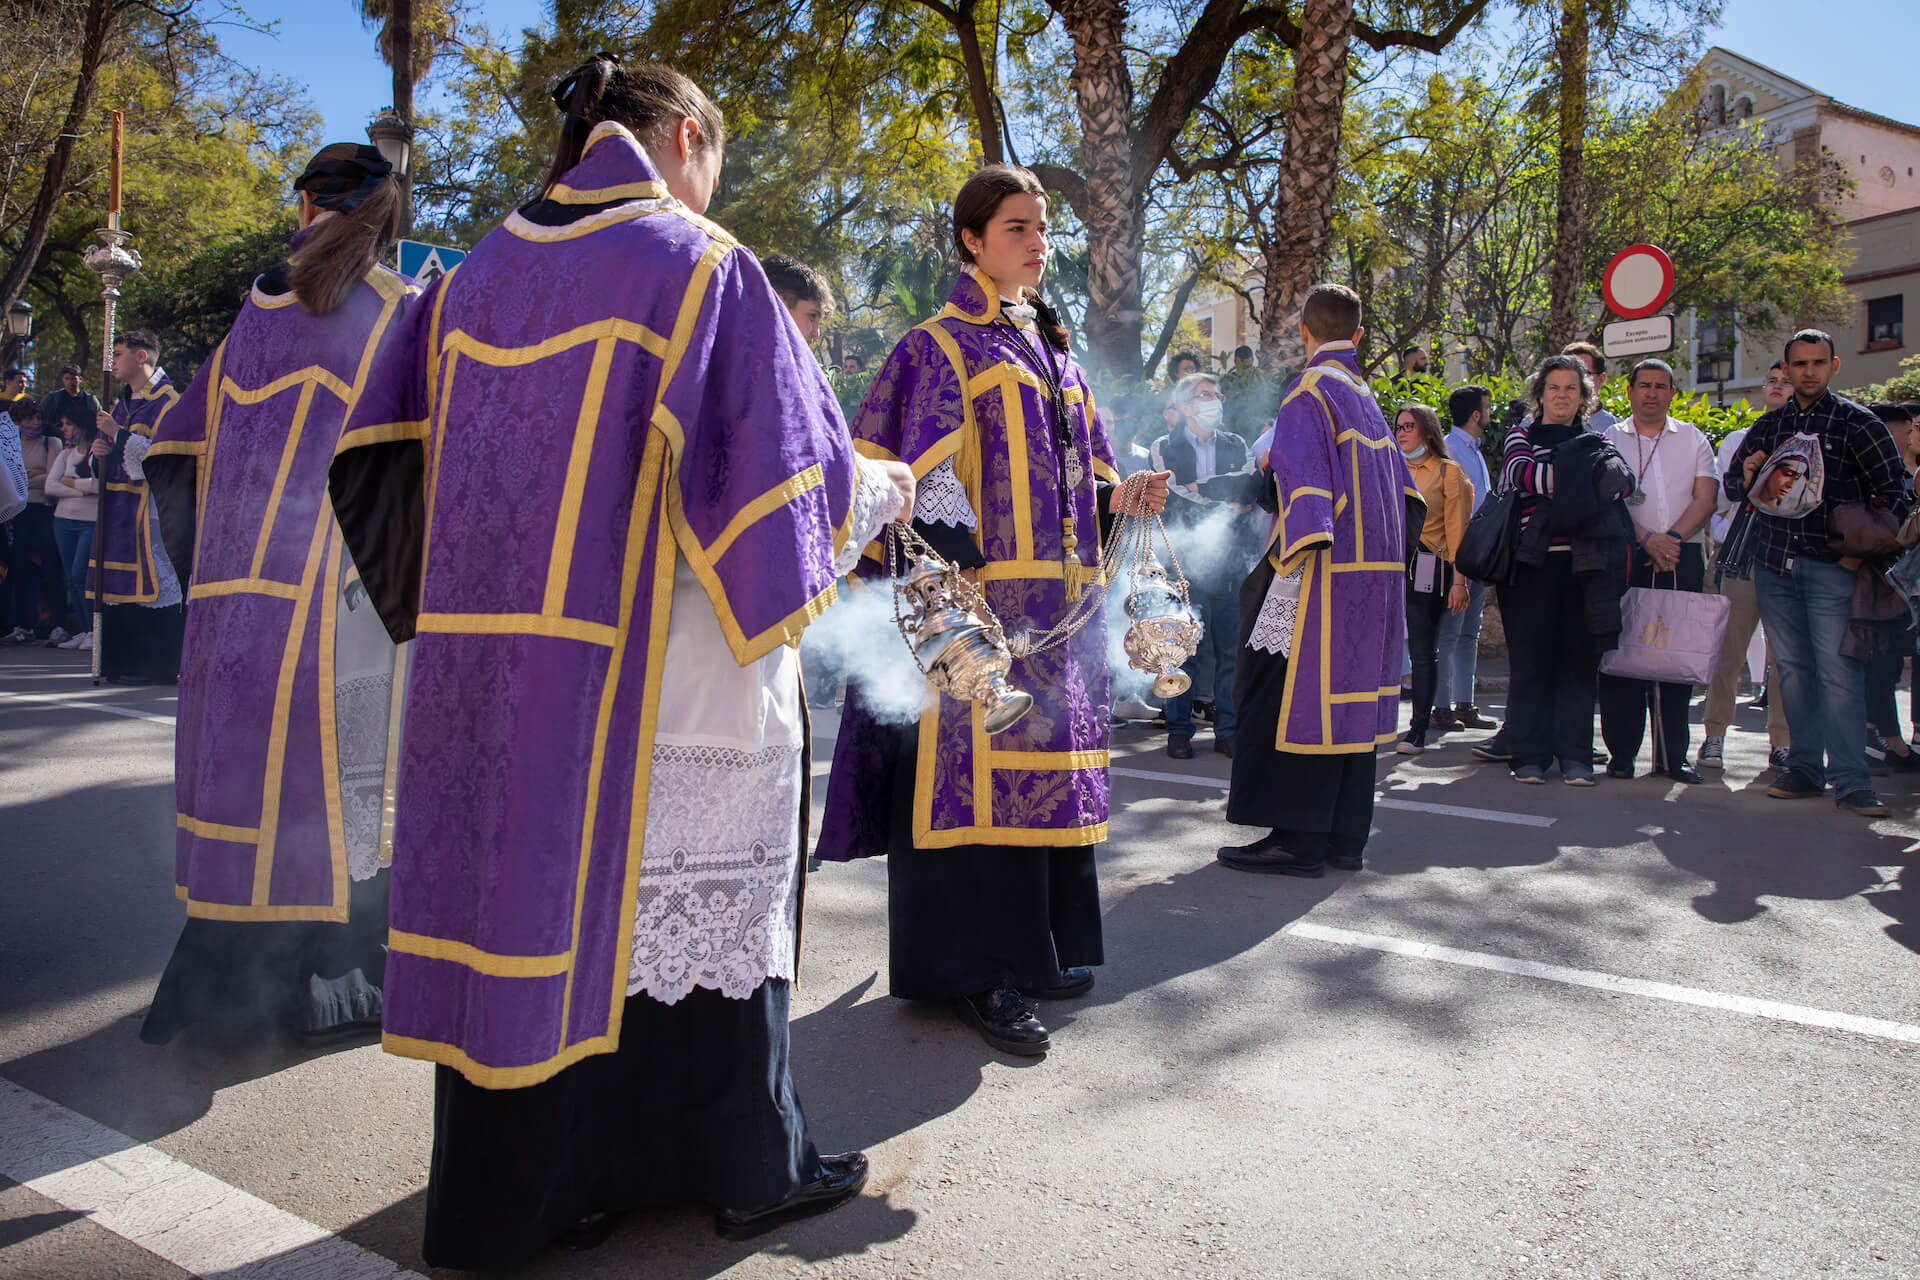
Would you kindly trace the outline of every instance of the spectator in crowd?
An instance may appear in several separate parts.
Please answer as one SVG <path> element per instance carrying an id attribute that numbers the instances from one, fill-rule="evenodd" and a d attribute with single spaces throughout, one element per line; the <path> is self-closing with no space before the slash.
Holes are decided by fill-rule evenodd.
<path id="1" fill-rule="evenodd" d="M 1609 375 L 1606 357 L 1599 347 L 1588 341 L 1577 341 L 1566 344 L 1561 353 L 1577 357 L 1585 367 L 1592 387 L 1592 408 L 1586 416 L 1586 429 L 1597 432 L 1604 431 L 1616 422 L 1615 415 L 1600 406 L 1599 397 Z"/>
<path id="2" fill-rule="evenodd" d="M 74 396 L 65 401 L 65 419 L 59 425 L 65 445 L 49 470 L 45 486 L 48 496 L 57 499 L 53 522 L 54 539 L 68 590 L 68 606 L 75 619 L 73 635 L 58 644 L 59 648 L 87 651 L 93 648 L 92 609 L 87 590 L 87 570 L 96 522 L 99 487 L 88 450 L 96 434 L 95 409 L 90 397 Z"/>
<path id="3" fill-rule="evenodd" d="M 1729 562 L 1726 546 L 1733 520 L 1743 502 L 1728 498 L 1723 487 L 1708 531 L 1721 549 L 1714 572 L 1717 590 L 1731 602 L 1728 624 L 1704 708 L 1704 736 L 1698 759 L 1699 768 L 1724 768 L 1724 735 L 1732 721 L 1737 681 L 1760 620 L 1752 582 L 1750 561 Z M 1786 768 L 1788 733 L 1783 701 L 1767 698 L 1767 670 L 1751 672 L 1760 689 L 1755 702 L 1766 709 L 1771 768 Z M 1793 392 L 1782 361 L 1774 361 L 1761 390 L 1765 412 L 1778 409 L 1790 399 Z M 1718 449 L 1716 467 L 1722 477 L 1750 429 L 1743 426 L 1727 434 Z M 1772 667 L 1770 645 L 1763 667 Z"/>
<path id="4" fill-rule="evenodd" d="M 1198 353 L 1191 351 L 1181 351 L 1170 358 L 1168 369 L 1169 387 L 1172 388 L 1185 378 L 1201 371 L 1204 366 L 1202 358 Z"/>
<path id="5" fill-rule="evenodd" d="M 1136 472 L 1148 469 L 1151 463 L 1151 451 L 1139 441 L 1142 425 L 1141 413 L 1146 406 L 1139 396 L 1130 396 L 1118 401 L 1111 416 L 1111 441 L 1114 449 L 1117 469 L 1123 478 Z"/>
<path id="6" fill-rule="evenodd" d="M 1867 750 L 1870 773 L 1920 772 L 1920 756 L 1898 732 L 1900 721 L 1895 695 L 1906 661 L 1914 652 L 1914 628 L 1910 612 L 1893 621 L 1874 624 L 1867 633 L 1873 649 L 1864 660 L 1866 668 Z M 1903 405 L 1882 402 L 1869 407 L 1887 427 L 1911 480 L 1916 456 L 1916 425 L 1913 412 Z M 1875 572 L 1873 566 L 1866 566 L 1860 572 Z"/>
<path id="7" fill-rule="evenodd" d="M 10 521 L 11 538 L 7 556 L 11 630 L 0 641 L 7 645 L 39 643 L 43 596 L 50 621 L 50 644 L 65 643 L 73 634 L 67 627 L 67 593 L 53 530 L 55 498 L 48 497 L 44 484 L 61 447 L 58 435 L 43 431 L 39 404 L 22 395 L 6 405 L 12 429 L 16 429 L 28 481 L 27 505 Z"/>
<path id="8" fill-rule="evenodd" d="M 1629 384 L 1631 419 L 1608 427 L 1608 437 L 1634 474 L 1636 488 L 1628 504 L 1636 542 L 1629 585 L 1697 592 L 1705 591 L 1705 528 L 1717 502 L 1718 472 L 1711 444 L 1698 428 L 1673 418 L 1669 412 L 1676 389 L 1672 367 L 1660 359 L 1643 359 L 1632 368 Z M 1654 769 L 1679 782 L 1696 784 L 1703 779 L 1689 761 L 1690 684 L 1646 681 L 1604 674 L 1598 680 L 1602 730 L 1609 756 L 1608 776 L 1630 780 L 1646 726 L 1650 691 L 1656 701 Z"/>
<path id="9" fill-rule="evenodd" d="M 1446 612 L 1441 619 L 1437 641 L 1437 665 L 1431 726 L 1434 731 L 1496 728 L 1498 723 L 1483 715 L 1474 703 L 1478 649 L 1487 584 L 1462 578 L 1467 590 L 1467 605 L 1463 610 Z M 1459 467 L 1472 487 L 1472 513 L 1476 513 L 1492 491 L 1491 477 L 1481 445 L 1492 414 L 1490 392 L 1483 386 L 1470 384 L 1453 391 L 1448 400 L 1448 415 L 1452 425 L 1445 442 L 1447 454 Z"/>
<path id="10" fill-rule="evenodd" d="M 1834 508 L 1842 503 L 1883 503 L 1903 515 L 1909 505 L 1908 474 L 1885 423 L 1862 406 L 1834 395 L 1828 387 L 1840 366 L 1830 334 L 1805 328 L 1789 339 L 1783 358 L 1794 392 L 1792 401 L 1764 415 L 1751 429 L 1722 482 L 1730 499 L 1744 497 L 1764 462 L 1798 433 L 1818 438 L 1825 463 L 1819 504 L 1797 519 L 1760 514 L 1755 517 L 1755 591 L 1761 618 L 1773 648 L 1791 741 L 1788 769 L 1767 789 L 1770 797 L 1792 799 L 1820 796 L 1831 780 L 1839 807 L 1861 816 L 1882 817 L 1889 811 L 1870 787 L 1865 753 L 1867 712 L 1864 665 L 1841 651 L 1850 620 L 1858 560 L 1835 555 L 1828 542 Z"/>
<path id="11" fill-rule="evenodd" d="M 92 423 L 100 408 L 96 399 L 82 389 L 83 372 L 78 364 L 68 363 L 62 367 L 60 374 L 60 387 L 46 396 L 42 402 L 42 414 L 49 431 L 64 433 L 63 423 L 69 420 L 69 405 L 78 404 L 85 408 L 87 422 Z"/>
<path id="12" fill-rule="evenodd" d="M 1621 500 L 1634 492 L 1633 476 L 1604 437 L 1587 431 L 1584 417 L 1593 410 L 1593 389 L 1582 360 L 1564 354 L 1545 359 L 1530 382 L 1534 420 L 1508 432 L 1501 482 L 1521 495 L 1522 525 L 1512 583 L 1500 588 L 1499 601 L 1509 643 L 1511 686 L 1506 734 L 1510 738 L 1512 775 L 1520 782 L 1540 785 L 1556 760 L 1568 786 L 1594 785 L 1592 740 L 1598 654 L 1618 640 L 1618 602 L 1632 526 Z"/>
<path id="13" fill-rule="evenodd" d="M 1214 751 L 1232 756 L 1236 719 L 1232 689 L 1239 632 L 1238 590 L 1257 552 L 1251 545 L 1250 524 L 1243 514 L 1258 490 L 1246 442 L 1222 429 L 1223 405 L 1217 376 L 1196 372 L 1181 379 L 1168 399 L 1181 415 L 1182 422 L 1152 447 L 1152 470 L 1171 472 L 1171 490 L 1165 517 L 1190 582 L 1192 606 L 1204 626 L 1199 645 L 1211 656 Z M 1195 686 L 1166 701 L 1167 755 L 1178 760 L 1193 758 Z M 1203 654 L 1198 651 L 1182 668 L 1198 684 Z"/>
<path id="14" fill-rule="evenodd" d="M 849 353 L 842 359 L 840 371 L 843 376 L 850 377 L 861 377 L 864 373 L 864 364 L 862 359 L 858 354 Z"/>
<path id="15" fill-rule="evenodd" d="M 1429 405 L 1409 403 L 1397 410 L 1394 427 L 1395 440 L 1426 506 L 1426 520 L 1417 537 L 1408 537 L 1408 569 L 1405 590 L 1406 633 L 1412 666 L 1412 714 L 1410 726 L 1395 748 L 1400 755 L 1424 752 L 1435 700 L 1438 631 L 1443 614 L 1465 612 L 1470 596 L 1466 581 L 1454 574 L 1452 563 L 1472 511 L 1475 489 L 1460 465 L 1450 458 L 1437 413 Z"/>
<path id="16" fill-rule="evenodd" d="M 820 271 L 788 255 L 776 253 L 764 258 L 761 264 L 770 282 L 793 318 L 807 344 L 811 346 L 818 342 L 822 326 L 835 310 L 831 285 Z"/>
<path id="17" fill-rule="evenodd" d="M 11 367 L 5 370 L 3 379 L 0 379 L 0 407 L 26 397 L 27 375 L 21 368 Z"/>
<path id="18" fill-rule="evenodd" d="M 1233 353 L 1233 368 L 1221 379 L 1221 390 L 1225 404 L 1225 420 L 1227 428 L 1248 442 L 1254 440 L 1273 424 L 1278 406 L 1277 387 L 1274 379 L 1258 367 L 1251 346 L 1241 345 Z"/>
<path id="19" fill-rule="evenodd" d="M 1430 353 L 1423 346 L 1415 345 L 1407 348 L 1402 352 L 1402 376 L 1415 377 L 1423 377 L 1428 374 L 1431 363 Z"/>
<path id="20" fill-rule="evenodd" d="M 1172 391 L 1168 391 L 1161 405 L 1160 412 L 1161 421 L 1156 428 L 1150 428 L 1152 435 L 1145 443 L 1150 452 L 1171 434 L 1182 427 L 1185 419 L 1184 414 Z"/>

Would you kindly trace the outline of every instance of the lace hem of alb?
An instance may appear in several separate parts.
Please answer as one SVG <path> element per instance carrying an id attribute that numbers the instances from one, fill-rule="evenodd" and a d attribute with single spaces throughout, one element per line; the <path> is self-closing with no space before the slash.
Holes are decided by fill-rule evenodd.
<path id="1" fill-rule="evenodd" d="M 978 527 L 978 520 L 963 486 L 954 471 L 950 457 L 929 470 L 916 484 L 914 518 L 922 523 L 947 525 L 972 529 Z"/>
<path id="2" fill-rule="evenodd" d="M 1304 564 L 1289 574 L 1275 579 L 1270 587 L 1247 643 L 1250 649 L 1289 658 L 1295 631 L 1300 592 L 1304 577 Z"/>
<path id="3" fill-rule="evenodd" d="M 661 744 L 654 747 L 627 990 L 673 1005 L 696 988 L 712 989 L 731 999 L 746 999 L 769 978 L 792 978 L 794 968 L 797 856 L 801 778 L 801 747 L 773 746 L 753 750 L 696 744 Z"/>
<path id="4" fill-rule="evenodd" d="M 342 680 L 335 687 L 335 713 L 342 831 L 350 881 L 366 881 L 388 865 L 382 858 L 381 837 L 384 819 L 388 718 L 392 696 L 392 674 Z"/>
<path id="5" fill-rule="evenodd" d="M 855 487 L 849 518 L 850 537 L 836 557 L 834 567 L 836 577 L 851 572 L 859 561 L 865 547 L 877 536 L 884 525 L 898 515 L 902 502 L 899 492 L 887 478 L 877 463 L 865 458 L 857 458 Z"/>

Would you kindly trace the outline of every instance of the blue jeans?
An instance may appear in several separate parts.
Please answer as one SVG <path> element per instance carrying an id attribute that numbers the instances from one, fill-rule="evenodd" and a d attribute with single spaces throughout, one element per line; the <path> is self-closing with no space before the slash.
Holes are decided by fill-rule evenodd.
<path id="1" fill-rule="evenodd" d="M 1756 564 L 1754 578 L 1758 608 L 1773 654 L 1779 688 L 1773 695 L 1783 698 L 1790 740 L 1788 764 L 1816 784 L 1831 783 L 1838 798 L 1870 787 L 1866 755 L 1866 687 L 1864 663 L 1841 655 L 1840 649 L 1848 626 L 1856 574 L 1836 564 L 1801 557 L 1794 560 L 1791 573 L 1783 574 Z"/>
<path id="2" fill-rule="evenodd" d="M 1443 709 L 1452 707 L 1456 702 L 1473 704 L 1479 639 L 1482 628 L 1482 613 L 1488 585 L 1469 580 L 1469 604 L 1462 613 L 1445 612 L 1438 633 L 1438 664 L 1433 706 Z"/>
<path id="3" fill-rule="evenodd" d="M 87 571 L 95 528 L 94 522 L 56 517 L 53 522 L 53 533 L 60 561 L 65 570 L 69 607 L 77 620 L 73 629 L 77 633 L 92 631 L 92 613 L 88 602 Z"/>
<path id="4" fill-rule="evenodd" d="M 1209 591 L 1194 582 L 1191 601 L 1204 626 L 1197 653 L 1181 667 L 1197 683 L 1185 693 L 1165 701 L 1167 730 L 1170 736 L 1192 736 L 1194 732 L 1193 703 L 1200 691 L 1196 680 L 1202 652 L 1211 655 L 1213 666 L 1214 737 L 1232 738 L 1237 723 L 1232 694 L 1240 626 L 1237 585 Z"/>

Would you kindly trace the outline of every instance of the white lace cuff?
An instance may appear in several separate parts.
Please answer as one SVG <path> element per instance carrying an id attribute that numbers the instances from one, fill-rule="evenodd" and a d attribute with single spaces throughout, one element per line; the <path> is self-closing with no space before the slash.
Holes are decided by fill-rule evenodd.
<path id="1" fill-rule="evenodd" d="M 856 486 L 850 513 L 850 537 L 835 559 L 834 568 L 836 578 L 852 571 L 866 546 L 879 534 L 884 525 L 898 515 L 902 505 L 899 492 L 887 478 L 878 463 L 863 457 L 856 457 Z"/>
<path id="2" fill-rule="evenodd" d="M 130 478 L 137 482 L 144 482 L 143 459 L 151 448 L 152 440 L 137 433 L 130 433 L 124 447 L 124 467 Z"/>
<path id="3" fill-rule="evenodd" d="M 963 486 L 954 471 L 949 458 L 939 463 L 920 479 L 916 487 L 914 518 L 922 523 L 946 525 L 973 529 L 978 527 L 978 521 Z"/>
<path id="4" fill-rule="evenodd" d="M 1295 630 L 1300 593 L 1304 578 L 1304 563 L 1286 576 L 1276 578 L 1271 585 L 1248 641 L 1250 649 L 1289 658 Z"/>

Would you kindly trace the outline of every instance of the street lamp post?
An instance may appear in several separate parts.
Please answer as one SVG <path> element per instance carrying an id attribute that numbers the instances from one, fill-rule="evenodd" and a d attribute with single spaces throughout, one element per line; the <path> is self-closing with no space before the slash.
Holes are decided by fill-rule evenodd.
<path id="1" fill-rule="evenodd" d="M 1718 407 L 1725 407 L 1724 390 L 1725 383 L 1732 377 L 1734 358 L 1730 351 L 1714 351 L 1702 354 L 1701 358 L 1707 380 L 1716 384 L 1716 403 Z"/>
<path id="2" fill-rule="evenodd" d="M 405 236 L 411 229 L 411 182 L 409 169 L 414 131 L 411 125 L 390 106 L 379 111 L 366 130 L 369 140 L 400 176 L 404 196 L 400 233 Z"/>
<path id="3" fill-rule="evenodd" d="M 23 299 L 17 299 L 10 308 L 5 318 L 5 341 L 0 347 L 4 347 L 5 355 L 3 363 L 12 363 L 17 349 L 24 356 L 25 346 L 31 334 L 33 307 Z"/>

